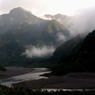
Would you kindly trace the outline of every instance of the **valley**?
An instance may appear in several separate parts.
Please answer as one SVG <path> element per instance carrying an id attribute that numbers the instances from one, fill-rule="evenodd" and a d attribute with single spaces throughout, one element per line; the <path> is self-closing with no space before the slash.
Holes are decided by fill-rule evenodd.
<path id="1" fill-rule="evenodd" d="M 82 30 L 83 29 L 76 30 L 78 31 L 71 30 L 72 25 L 73 27 L 74 22 L 70 22 L 75 18 L 68 16 L 59 14 L 53 15 L 48 15 L 50 14 L 45 15 L 47 19 L 43 19 L 39 17 L 36 16 L 30 12 L 20 7 L 16 7 L 18 8 L 11 9 L 9 13 L 0 15 L 0 90 L 4 92 L 5 89 L 9 91 L 9 95 L 10 95 L 12 89 L 13 93 L 16 91 L 17 92 L 21 90 L 22 92 L 26 93 L 33 90 L 42 90 L 44 91 L 46 90 L 52 92 L 52 90 L 56 92 L 57 90 L 68 91 L 78 91 L 82 92 L 87 91 L 95 91 L 95 38 L 95 27 L 90 29 L 84 29 L 84 34 Z M 74 32 L 78 32 L 76 33 L 74 35 Z"/>
<path id="2" fill-rule="evenodd" d="M 22 87 L 26 89 L 28 88 L 29 89 L 41 89 L 57 91 L 55 90 L 60 89 L 58 90 L 62 89 L 63 91 L 68 90 L 66 91 L 73 90 L 71 91 L 76 90 L 80 91 L 84 89 L 89 91 L 90 90 L 94 90 L 95 74 L 95 73 L 69 73 L 65 75 L 61 76 L 57 76 L 51 75 L 53 76 L 48 76 L 48 77 L 43 75 L 43 74 L 50 73 L 50 71 L 48 69 L 44 68 L 32 68 L 16 67 L 6 67 L 7 69 L 8 70 L 4 72 L 0 72 L 0 84 L 8 87 L 22 88 Z"/>

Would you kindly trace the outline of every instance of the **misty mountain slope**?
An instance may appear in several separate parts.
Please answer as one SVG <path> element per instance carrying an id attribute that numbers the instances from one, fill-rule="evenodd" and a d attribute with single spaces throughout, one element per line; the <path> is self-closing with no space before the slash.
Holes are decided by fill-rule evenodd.
<path id="1" fill-rule="evenodd" d="M 64 25 L 65 25 L 65 24 L 69 19 L 70 17 L 65 15 L 59 14 L 53 15 L 47 14 L 44 16 L 46 19 L 55 20 Z"/>
<path id="2" fill-rule="evenodd" d="M 71 55 L 74 48 L 80 43 L 82 43 L 82 42 L 84 38 L 85 37 L 83 37 L 79 35 L 75 37 L 70 39 L 57 48 L 53 54 L 52 58 L 60 61 L 65 60 L 67 58 L 69 58 L 67 57 Z M 56 62 L 57 64 L 57 61 Z"/>
<path id="3" fill-rule="evenodd" d="M 12 28 L 16 28 L 15 27 L 20 25 L 26 22 L 27 23 L 32 24 L 36 23 L 36 24 L 45 21 L 35 16 L 29 12 L 19 7 L 18 8 L 14 8 L 16 9 L 11 10 L 9 14 L 4 14 L 0 16 L 0 34 L 6 32 Z"/>
<path id="4" fill-rule="evenodd" d="M 68 30 L 64 28 L 61 24 L 54 20 L 48 21 L 50 20 L 44 20 L 39 18 L 35 16 L 29 12 L 24 10 L 25 9 L 20 8 L 16 8 L 12 10 L 11 10 L 9 14 L 5 14 L 0 16 L 0 63 L 3 64 L 7 64 L 11 63 L 12 64 L 20 63 L 24 63 L 28 60 L 30 60 L 31 59 L 24 57 L 26 56 L 22 54 L 28 50 L 28 46 L 29 48 L 30 46 L 29 50 L 33 47 L 31 46 L 39 48 L 37 49 L 42 48 L 42 50 L 44 46 L 50 46 L 54 47 L 54 48 L 58 46 L 63 42 L 68 39 L 69 36 L 70 38 L 70 34 Z M 29 51 L 29 53 L 32 52 L 30 51 Z"/>
<path id="5" fill-rule="evenodd" d="M 53 67 L 53 74 L 61 75 L 64 74 L 71 72 L 95 72 L 95 43 L 94 45 L 95 41 L 95 29 L 93 32 L 88 34 L 87 36 L 83 41 L 83 42 L 78 44 L 72 51 L 72 52 L 71 56 L 69 56 L 65 59 L 64 60 L 60 60 L 60 64 L 59 62 L 55 67 L 54 69 Z M 64 56 L 64 53 L 63 54 Z"/>
<path id="6" fill-rule="evenodd" d="M 28 12 L 21 8 L 16 8 L 12 10 L 11 10 L 9 14 L 5 14 L 1 16 L 0 21 L 0 34 L 2 34 L 0 38 L 4 39 L 3 40 L 7 38 L 8 38 L 7 40 L 11 38 L 18 38 L 16 39 L 20 38 L 20 41 L 22 36 L 22 40 L 24 38 L 25 40 L 29 39 L 28 40 L 30 39 L 31 43 L 33 41 L 31 40 L 32 38 L 34 42 L 36 40 L 34 39 L 41 40 L 46 40 L 46 41 L 48 40 L 52 42 L 52 40 L 55 41 L 53 40 L 57 41 L 57 38 L 61 36 L 59 35 L 63 35 L 64 37 L 64 39 L 70 36 L 70 34 L 68 30 L 64 28 L 61 24 L 56 21 L 52 20 L 51 21 L 45 20 L 43 20 L 33 15 L 29 12 Z M 19 37 L 19 35 L 23 35 L 21 36 Z M 10 36 L 8 39 L 9 34 Z M 7 28 L 4 28 L 5 27 Z M 12 37 L 13 36 L 15 37 Z"/>
<path id="7" fill-rule="evenodd" d="M 46 22 L 43 26 L 43 24 L 38 25 L 34 24 L 29 25 L 31 24 L 23 23 L 23 24 L 18 26 L 14 28 L 10 28 L 12 29 L 6 32 L 8 33 L 4 33 L 0 35 L 1 36 L 0 39 L 3 40 L 17 40 L 22 43 L 26 45 L 32 44 L 33 45 L 41 44 L 44 45 L 52 45 L 57 46 L 59 45 L 58 42 L 61 43 L 61 41 L 65 41 L 70 35 L 68 30 L 64 29 L 62 25 L 55 21 L 48 21 L 50 22 Z M 63 39 L 62 37 L 60 38 L 61 35 L 63 35 Z"/>

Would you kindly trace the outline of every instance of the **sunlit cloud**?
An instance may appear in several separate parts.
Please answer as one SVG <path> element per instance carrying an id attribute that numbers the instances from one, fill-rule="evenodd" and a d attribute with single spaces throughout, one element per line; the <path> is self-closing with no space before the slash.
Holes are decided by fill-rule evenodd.
<path id="1" fill-rule="evenodd" d="M 26 55 L 25 56 L 30 58 L 37 57 L 44 57 L 52 55 L 53 51 L 54 53 L 55 48 L 52 46 L 47 46 L 39 47 L 33 46 L 29 46 L 22 55 Z"/>

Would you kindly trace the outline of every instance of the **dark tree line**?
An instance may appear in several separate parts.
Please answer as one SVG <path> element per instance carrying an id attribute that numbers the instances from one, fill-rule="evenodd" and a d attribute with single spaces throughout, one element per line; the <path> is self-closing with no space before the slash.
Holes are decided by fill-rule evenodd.
<path id="1" fill-rule="evenodd" d="M 4 86 L 0 86 L 0 95 L 95 95 L 95 94 L 94 90 L 93 92 L 89 91 L 62 91 L 62 90 L 54 92 L 55 91 L 48 92 L 48 91 L 34 90 L 36 91 L 33 90 L 21 88 L 17 89 L 19 88 L 9 88 Z"/>

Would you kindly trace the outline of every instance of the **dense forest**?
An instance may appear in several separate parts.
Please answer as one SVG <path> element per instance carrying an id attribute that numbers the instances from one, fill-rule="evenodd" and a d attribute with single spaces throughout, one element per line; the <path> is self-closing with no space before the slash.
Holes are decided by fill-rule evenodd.
<path id="1" fill-rule="evenodd" d="M 8 70 L 4 67 L 6 66 L 0 65 L 0 71 L 5 71 Z"/>
<path id="2" fill-rule="evenodd" d="M 65 43 L 55 51 L 53 57 L 54 61 L 54 63 L 57 58 L 58 60 L 56 64 L 53 68 L 52 70 L 54 71 L 51 73 L 58 75 L 60 75 L 71 72 L 95 72 L 95 43 L 94 45 L 95 41 L 95 29 L 94 31 L 88 34 L 84 39 L 78 40 L 78 42 L 76 45 L 77 40 L 76 38 L 70 41 L 68 41 Z"/>
<path id="3" fill-rule="evenodd" d="M 35 90 L 21 88 L 20 89 L 16 88 L 9 88 L 4 86 L 0 86 L 0 95 L 95 95 L 95 92 L 93 91 L 84 91 L 86 90 L 80 91 L 61 91 L 63 90 L 57 91 L 51 91 L 49 92 L 45 90 L 46 91 L 37 90 L 33 91 Z"/>

